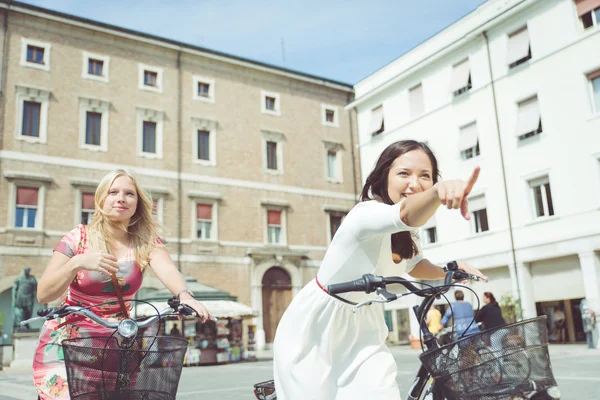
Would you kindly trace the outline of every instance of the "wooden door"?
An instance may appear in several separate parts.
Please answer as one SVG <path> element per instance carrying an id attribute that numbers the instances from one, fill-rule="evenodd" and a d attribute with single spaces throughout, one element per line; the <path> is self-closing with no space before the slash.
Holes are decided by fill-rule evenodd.
<path id="1" fill-rule="evenodd" d="M 263 325 L 265 333 L 265 339 L 267 343 L 272 343 L 274 338 L 277 326 L 284 312 L 292 300 L 292 289 L 290 276 L 285 270 L 279 267 L 271 267 L 265 274 L 262 281 L 263 287 L 262 292 L 263 314 Z"/>

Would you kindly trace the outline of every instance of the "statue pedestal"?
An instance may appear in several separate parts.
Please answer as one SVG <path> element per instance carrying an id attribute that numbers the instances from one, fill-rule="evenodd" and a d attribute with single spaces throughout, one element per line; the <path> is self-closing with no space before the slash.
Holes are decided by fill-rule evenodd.
<path id="1" fill-rule="evenodd" d="M 39 332 L 18 332 L 12 334 L 13 342 L 13 356 L 9 367 L 32 367 L 33 363 L 33 360 L 39 337 Z"/>

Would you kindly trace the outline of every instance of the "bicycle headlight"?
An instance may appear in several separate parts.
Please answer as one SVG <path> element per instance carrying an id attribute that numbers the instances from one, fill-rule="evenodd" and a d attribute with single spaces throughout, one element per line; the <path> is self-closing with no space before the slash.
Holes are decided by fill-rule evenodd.
<path id="1" fill-rule="evenodd" d="M 561 393 L 558 387 L 554 386 L 553 386 L 549 388 L 548 388 L 546 392 L 551 399 L 560 399 L 561 395 Z"/>
<path id="2" fill-rule="evenodd" d="M 121 336 L 125 338 L 132 338 L 136 336 L 138 329 L 137 323 L 131 319 L 124 319 L 119 323 L 118 327 L 118 331 Z"/>

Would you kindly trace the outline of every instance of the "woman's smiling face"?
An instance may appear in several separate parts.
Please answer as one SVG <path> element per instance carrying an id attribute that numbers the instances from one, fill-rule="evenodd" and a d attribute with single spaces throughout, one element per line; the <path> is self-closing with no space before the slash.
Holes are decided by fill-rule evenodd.
<path id="1" fill-rule="evenodd" d="M 409 195 L 427 190 L 433 186 L 433 169 L 431 161 L 429 157 L 424 151 L 419 149 L 410 151 L 396 158 L 392 164 L 388 173 L 388 184 L 387 188 L 388 194 L 394 205 Z"/>
<path id="2" fill-rule="evenodd" d="M 133 182 L 131 178 L 125 175 L 121 175 L 114 180 L 104 201 L 102 209 L 109 215 L 112 220 L 127 223 L 136 212 L 138 200 L 138 195 Z"/>

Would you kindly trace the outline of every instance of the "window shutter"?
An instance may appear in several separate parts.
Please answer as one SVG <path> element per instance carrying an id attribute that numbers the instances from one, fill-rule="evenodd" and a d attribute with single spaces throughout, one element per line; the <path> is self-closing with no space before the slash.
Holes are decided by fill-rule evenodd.
<path id="1" fill-rule="evenodd" d="M 515 132 L 516 136 L 520 136 L 538 130 L 541 118 L 537 96 L 519 104 L 518 118 L 517 123 L 516 131 Z"/>
<path id="2" fill-rule="evenodd" d="M 460 128 L 459 151 L 463 151 L 471 148 L 476 147 L 478 139 L 477 123 L 472 123 Z"/>
<path id="3" fill-rule="evenodd" d="M 281 225 L 281 211 L 278 211 L 268 210 L 268 222 L 267 220 L 268 225 Z"/>
<path id="4" fill-rule="evenodd" d="M 469 210 L 474 211 L 483 210 L 481 209 L 486 209 L 486 206 L 485 195 L 482 195 L 471 198 L 468 198 L 469 206 Z"/>
<path id="5" fill-rule="evenodd" d="M 470 67 L 469 60 L 467 59 L 458 64 L 453 67 L 452 81 L 450 87 L 450 92 L 453 93 L 463 88 L 468 86 L 468 82 L 470 74 Z"/>
<path id="6" fill-rule="evenodd" d="M 95 202 L 94 198 L 96 196 L 92 193 L 82 193 L 82 210 L 94 210 L 95 208 Z"/>
<path id="7" fill-rule="evenodd" d="M 578 16 L 580 17 L 584 14 L 597 8 L 600 7 L 600 0 L 575 0 Z"/>
<path id="8" fill-rule="evenodd" d="M 212 205 L 204 204 L 197 204 L 197 219 L 210 220 L 212 220 Z"/>
<path id="9" fill-rule="evenodd" d="M 383 108 L 382 106 L 378 106 L 372 110 L 371 117 L 371 119 L 369 131 L 371 134 L 375 134 L 380 132 L 383 131 L 383 125 L 384 121 L 383 116 Z"/>
<path id="10" fill-rule="evenodd" d="M 39 188 L 18 187 L 17 190 L 17 200 L 16 198 L 17 205 L 34 206 L 38 206 L 38 194 Z"/>
<path id="11" fill-rule="evenodd" d="M 527 26 L 509 36 L 508 44 L 507 61 L 508 65 L 515 63 L 515 62 L 524 58 L 529 54 L 530 43 L 529 38 Z"/>

